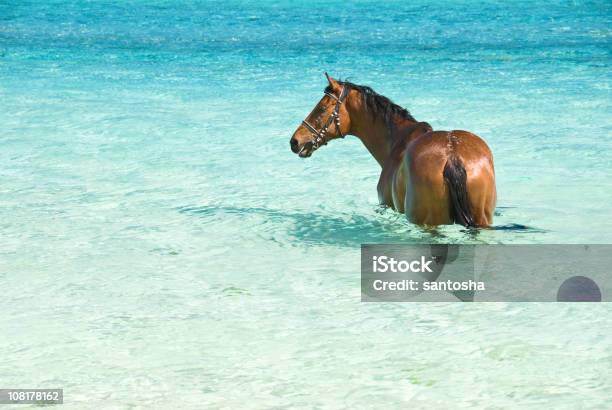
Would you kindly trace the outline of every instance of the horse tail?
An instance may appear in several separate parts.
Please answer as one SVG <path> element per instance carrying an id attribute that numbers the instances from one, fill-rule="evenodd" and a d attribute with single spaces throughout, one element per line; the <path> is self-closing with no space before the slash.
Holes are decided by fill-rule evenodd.
<path id="1" fill-rule="evenodd" d="M 453 221 L 467 227 L 474 227 L 476 226 L 468 197 L 467 186 L 467 173 L 461 160 L 452 153 L 444 166 L 443 175 L 449 189 L 450 195 L 450 208 Z"/>

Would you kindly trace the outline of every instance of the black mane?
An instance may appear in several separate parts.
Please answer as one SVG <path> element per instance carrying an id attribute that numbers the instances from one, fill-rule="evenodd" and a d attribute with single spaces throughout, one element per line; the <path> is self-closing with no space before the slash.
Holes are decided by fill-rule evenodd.
<path id="1" fill-rule="evenodd" d="M 370 113 L 375 117 L 382 117 L 386 124 L 390 126 L 393 116 L 397 116 L 412 121 L 416 121 L 409 111 L 402 107 L 396 104 L 388 98 L 375 92 L 370 86 L 359 85 L 346 81 L 338 81 L 341 85 L 357 90 L 362 94 L 366 112 Z M 325 92 L 331 92 L 329 85 Z"/>

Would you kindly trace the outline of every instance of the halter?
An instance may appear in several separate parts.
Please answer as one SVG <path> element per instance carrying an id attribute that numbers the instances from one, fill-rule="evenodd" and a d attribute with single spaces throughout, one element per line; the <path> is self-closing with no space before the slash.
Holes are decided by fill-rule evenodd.
<path id="1" fill-rule="evenodd" d="M 310 142 L 312 145 L 312 151 L 317 150 L 321 145 L 326 145 L 328 141 L 325 138 L 328 129 L 332 122 L 335 122 L 337 135 L 341 138 L 345 137 L 340 128 L 340 118 L 339 113 L 340 107 L 344 101 L 348 93 L 345 91 L 348 91 L 346 86 L 343 86 L 339 98 L 332 93 L 326 92 L 324 94 L 337 101 L 334 109 L 326 121 L 320 132 L 305 120 L 301 123 L 312 133 L 313 138 Z"/>

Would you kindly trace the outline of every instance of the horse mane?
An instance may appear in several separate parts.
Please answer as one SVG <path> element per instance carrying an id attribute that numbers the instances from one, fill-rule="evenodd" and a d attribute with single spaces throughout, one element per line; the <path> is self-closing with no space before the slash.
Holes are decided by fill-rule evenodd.
<path id="1" fill-rule="evenodd" d="M 396 104 L 388 98 L 375 92 L 371 87 L 363 85 L 359 85 L 346 81 L 339 81 L 340 84 L 355 90 L 359 91 L 362 95 L 366 112 L 370 113 L 375 117 L 382 117 L 387 125 L 391 125 L 392 118 L 395 116 L 412 121 L 416 121 L 408 110 Z M 328 86 L 325 91 L 330 92 L 333 90 Z"/>

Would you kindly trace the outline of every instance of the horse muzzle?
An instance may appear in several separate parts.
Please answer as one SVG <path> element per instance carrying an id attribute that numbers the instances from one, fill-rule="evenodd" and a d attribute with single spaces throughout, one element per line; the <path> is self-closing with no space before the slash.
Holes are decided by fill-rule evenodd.
<path id="1" fill-rule="evenodd" d="M 303 158 L 310 157 L 314 150 L 312 141 L 308 141 L 302 144 L 295 138 L 291 138 L 290 143 L 291 151 L 296 154 Z"/>
<path id="2" fill-rule="evenodd" d="M 298 152 L 297 151 L 299 157 L 303 158 L 307 158 L 311 156 L 314 151 L 313 143 L 309 141 L 310 142 L 305 143 Z"/>

